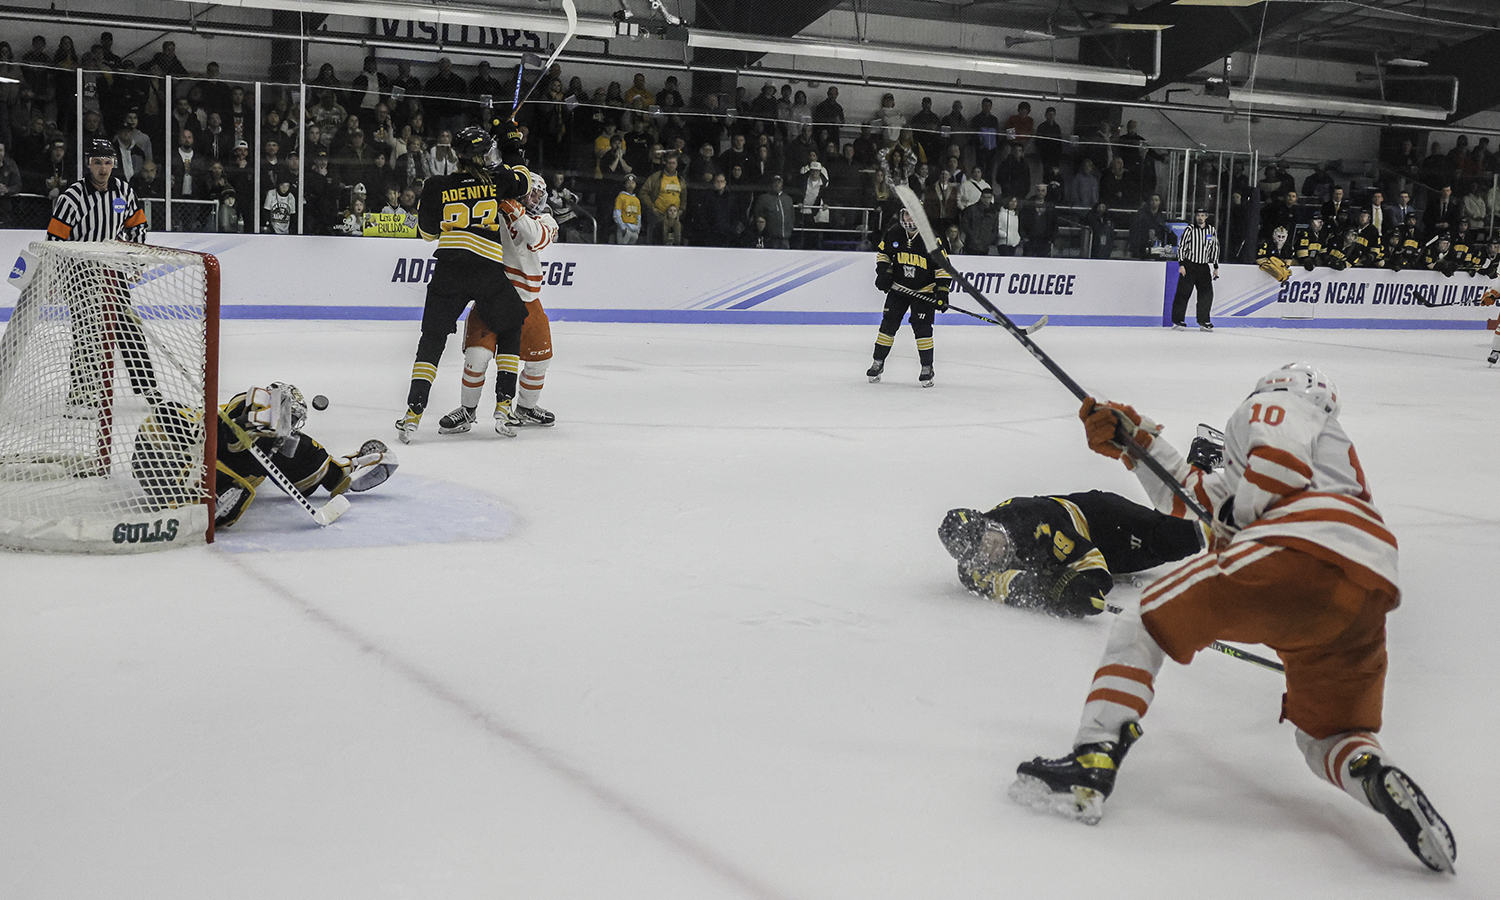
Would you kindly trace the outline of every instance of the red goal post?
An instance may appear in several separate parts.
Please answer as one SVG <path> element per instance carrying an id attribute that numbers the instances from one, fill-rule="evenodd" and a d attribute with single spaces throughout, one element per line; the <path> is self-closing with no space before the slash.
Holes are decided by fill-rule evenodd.
<path id="1" fill-rule="evenodd" d="M 219 264 L 211 254 L 107 240 L 102 242 L 33 242 L 16 262 L 9 281 L 20 290 L 0 341 L 0 548 L 80 552 L 137 552 L 213 541 L 218 388 Z"/>

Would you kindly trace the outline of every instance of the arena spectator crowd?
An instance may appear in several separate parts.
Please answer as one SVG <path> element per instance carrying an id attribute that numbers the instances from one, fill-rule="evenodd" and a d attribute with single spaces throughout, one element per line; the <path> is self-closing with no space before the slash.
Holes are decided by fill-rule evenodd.
<path id="1" fill-rule="evenodd" d="M 1000 111 L 991 99 L 911 102 L 887 92 L 874 110 L 845 110 L 836 85 L 817 97 L 783 83 L 689 98 L 676 75 L 589 86 L 555 66 L 521 85 L 534 96 L 521 113 L 530 163 L 550 181 L 549 201 L 568 241 L 764 248 L 866 249 L 899 214 L 894 185 L 908 183 L 924 198 L 928 214 L 957 254 L 1170 258 L 1175 240 L 1160 188 L 1167 155 L 1150 144 L 1133 120 L 1119 127 L 1105 121 L 1065 134 L 1053 106 L 1035 112 L 1026 100 Z M 324 62 L 306 85 L 307 109 L 299 86 L 261 83 L 257 107 L 255 86 L 221 79 L 217 62 L 189 71 L 170 39 L 141 61 L 118 56 L 108 31 L 82 51 L 66 36 L 52 46 L 38 35 L 18 59 L 8 41 L 0 41 L 0 108 L 0 227 L 41 227 L 57 194 L 75 179 L 78 141 L 104 137 L 116 145 L 120 172 L 144 200 L 174 199 L 174 230 L 286 233 L 362 235 L 366 214 L 412 216 L 425 178 L 453 171 L 452 135 L 460 128 L 508 116 L 517 70 L 484 62 L 463 73 L 441 56 L 425 81 L 413 73 L 413 61 L 370 58 L 349 78 Z M 1494 271 L 1496 251 L 1487 240 L 1497 205 L 1497 154 L 1460 136 L 1451 149 L 1434 142 L 1424 155 L 1409 142 L 1371 174 L 1348 178 L 1320 165 L 1299 186 L 1284 163 L 1272 163 L 1254 183 L 1241 160 L 1219 165 L 1206 156 L 1197 160 L 1191 205 L 1220 212 L 1219 232 L 1226 260 L 1284 254 L 1288 265 Z M 167 227 L 160 204 L 153 203 L 153 230 Z"/>

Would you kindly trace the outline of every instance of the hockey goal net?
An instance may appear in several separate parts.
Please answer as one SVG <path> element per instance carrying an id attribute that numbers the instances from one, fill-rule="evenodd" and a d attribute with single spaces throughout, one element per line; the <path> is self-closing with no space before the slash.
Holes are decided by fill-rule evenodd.
<path id="1" fill-rule="evenodd" d="M 134 552 L 211 541 L 217 415 L 218 263 L 211 255 L 145 245 L 110 242 L 33 242 L 17 262 L 10 281 L 21 290 L 0 338 L 0 547 L 97 552 Z"/>

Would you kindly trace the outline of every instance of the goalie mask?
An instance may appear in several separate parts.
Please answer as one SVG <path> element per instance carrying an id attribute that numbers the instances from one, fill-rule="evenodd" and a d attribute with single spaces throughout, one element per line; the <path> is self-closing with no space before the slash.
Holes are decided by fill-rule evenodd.
<path id="1" fill-rule="evenodd" d="M 1274 243 L 1278 246 L 1285 246 L 1289 235 L 1287 229 L 1283 226 L 1277 226 L 1273 232 L 1273 237 Z"/>
<path id="2" fill-rule="evenodd" d="M 1330 378 L 1319 368 L 1304 362 L 1293 362 L 1264 376 L 1258 382 L 1252 394 L 1283 391 L 1301 396 L 1336 419 L 1340 409 L 1337 388 Z"/>
<path id="3" fill-rule="evenodd" d="M 955 509 L 949 511 L 939 528 L 939 537 L 951 557 L 965 564 L 1000 569 L 1009 568 L 1015 557 L 1014 544 L 1005 528 L 975 509 Z"/>
<path id="4" fill-rule="evenodd" d="M 289 416 L 289 423 L 290 435 L 294 436 L 300 434 L 307 418 L 308 408 L 302 393 L 295 385 L 278 381 L 270 384 L 267 389 L 272 392 L 273 397 L 280 396 L 283 408 Z"/>

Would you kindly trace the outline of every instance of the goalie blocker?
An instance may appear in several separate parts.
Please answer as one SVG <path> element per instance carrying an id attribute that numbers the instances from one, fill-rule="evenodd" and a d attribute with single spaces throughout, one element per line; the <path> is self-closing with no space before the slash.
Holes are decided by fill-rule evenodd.
<path id="1" fill-rule="evenodd" d="M 235 525 L 254 501 L 257 489 L 270 474 L 251 449 L 252 445 L 276 468 L 303 498 L 309 497 L 321 487 L 336 499 L 348 492 L 364 492 L 386 481 L 399 465 L 395 456 L 381 440 L 367 440 L 355 453 L 334 458 L 315 438 L 301 432 L 308 412 L 301 392 L 294 385 L 276 382 L 265 388 L 254 388 L 237 395 L 222 407 L 217 436 L 218 501 L 215 524 L 221 528 Z"/>

